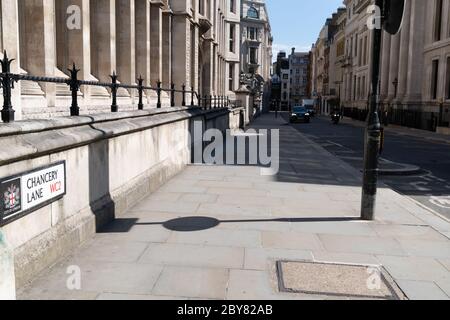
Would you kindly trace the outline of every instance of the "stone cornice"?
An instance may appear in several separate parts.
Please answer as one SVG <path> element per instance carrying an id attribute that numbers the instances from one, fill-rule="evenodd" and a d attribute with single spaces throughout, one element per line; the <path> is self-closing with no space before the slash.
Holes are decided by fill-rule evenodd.
<path id="1" fill-rule="evenodd" d="M 165 3 L 161 0 L 151 0 L 150 3 L 150 4 L 155 6 L 164 7 L 165 5 Z"/>
<path id="2" fill-rule="evenodd" d="M 230 112 L 227 108 L 208 110 L 203 110 L 199 108 L 178 107 L 143 111 L 116 113 L 112 113 L 75 117 L 65 117 L 49 120 L 20 121 L 0 126 L 0 142 L 4 145 L 14 145 L 14 148 L 0 151 L 0 166 L 20 161 L 41 157 L 46 155 L 64 151 L 83 146 L 99 141 L 146 130 L 164 125 L 199 117 L 207 119 L 213 119 Z"/>

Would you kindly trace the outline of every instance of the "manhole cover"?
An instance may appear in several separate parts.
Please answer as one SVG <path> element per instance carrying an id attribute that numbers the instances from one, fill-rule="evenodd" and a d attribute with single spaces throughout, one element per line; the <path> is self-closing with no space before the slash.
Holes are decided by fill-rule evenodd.
<path id="1" fill-rule="evenodd" d="M 327 296 L 369 299 L 398 300 L 407 299 L 390 276 L 383 268 L 374 266 L 349 265 L 325 263 L 307 262 L 300 262 L 278 261 L 277 267 L 280 292 L 309 294 Z"/>

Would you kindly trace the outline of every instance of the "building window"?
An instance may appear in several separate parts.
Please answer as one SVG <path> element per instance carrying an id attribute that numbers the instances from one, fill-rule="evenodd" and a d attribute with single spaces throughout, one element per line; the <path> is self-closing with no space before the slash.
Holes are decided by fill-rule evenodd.
<path id="1" fill-rule="evenodd" d="M 363 98 L 367 97 L 366 96 L 366 87 L 367 89 L 366 82 L 366 78 L 367 77 L 363 76 L 362 84 L 363 86 L 362 90 Z"/>
<path id="2" fill-rule="evenodd" d="M 447 62 L 446 79 L 446 96 L 447 100 L 450 100 L 450 57 L 447 57 Z"/>
<path id="3" fill-rule="evenodd" d="M 359 54 L 359 66 L 363 66 L 362 65 L 363 60 L 362 60 L 364 52 L 363 43 L 363 39 L 360 39 L 359 42 L 360 53 Z"/>
<path id="4" fill-rule="evenodd" d="M 436 100 L 438 95 L 438 86 L 439 60 L 433 60 L 432 63 L 432 69 L 431 88 L 431 98 L 432 100 Z"/>
<path id="5" fill-rule="evenodd" d="M 257 48 L 251 47 L 250 50 L 250 64 L 255 64 L 259 63 L 257 61 Z"/>
<path id="6" fill-rule="evenodd" d="M 249 8 L 247 12 L 247 16 L 248 18 L 259 19 L 259 14 L 258 10 L 254 7 L 253 6 Z"/>
<path id="7" fill-rule="evenodd" d="M 364 41 L 364 65 L 367 65 L 368 61 L 367 57 L 368 49 L 368 38 L 369 37 L 365 36 Z"/>
<path id="8" fill-rule="evenodd" d="M 236 26 L 234 24 L 230 24 L 230 32 L 229 51 L 233 53 L 235 52 L 235 42 Z"/>
<path id="9" fill-rule="evenodd" d="M 434 41 L 440 41 L 442 37 L 442 30 L 443 10 L 443 0 L 436 0 L 435 14 L 434 17 L 435 18 L 434 23 Z"/>
<path id="10" fill-rule="evenodd" d="M 229 91 L 234 91 L 234 70 L 235 68 L 234 63 L 230 63 L 229 66 Z"/>
<path id="11" fill-rule="evenodd" d="M 257 35 L 258 31 L 257 28 L 252 27 L 248 27 L 248 36 L 250 40 L 257 40 Z"/>
<path id="12" fill-rule="evenodd" d="M 230 12 L 235 13 L 235 1 L 237 0 L 230 0 Z"/>

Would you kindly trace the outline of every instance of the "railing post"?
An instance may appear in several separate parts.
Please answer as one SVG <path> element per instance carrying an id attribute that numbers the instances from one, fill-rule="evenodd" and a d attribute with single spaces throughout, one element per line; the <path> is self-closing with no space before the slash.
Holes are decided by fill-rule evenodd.
<path id="1" fill-rule="evenodd" d="M 112 95 L 112 99 L 111 112 L 118 112 L 117 97 L 117 79 L 118 77 L 114 71 L 112 75 L 110 76 L 112 80 L 111 91 Z"/>
<path id="2" fill-rule="evenodd" d="M 214 97 L 214 107 L 216 110 L 217 107 L 218 97 L 216 94 Z"/>
<path id="3" fill-rule="evenodd" d="M 191 107 L 195 106 L 194 105 L 194 89 L 195 88 L 191 87 Z"/>
<path id="4" fill-rule="evenodd" d="M 206 94 L 204 97 L 204 107 L 206 111 L 208 108 L 208 97 Z"/>
<path id="5" fill-rule="evenodd" d="M 138 103 L 138 110 L 142 110 L 144 109 L 143 98 L 143 84 L 144 80 L 141 75 L 140 75 L 138 79 L 137 78 L 138 84 L 138 96 L 139 100 Z"/>
<path id="6" fill-rule="evenodd" d="M 68 72 L 69 70 L 71 76 L 69 82 L 68 80 L 68 84 L 70 87 L 71 92 L 72 96 L 72 103 L 70 109 L 70 115 L 73 116 L 79 116 L 80 114 L 80 109 L 78 103 L 78 92 L 80 88 L 80 83 L 77 78 L 78 73 L 81 69 L 77 69 L 75 63 L 73 63 L 72 69 L 68 69 Z"/>
<path id="7" fill-rule="evenodd" d="M 172 81 L 171 86 L 171 107 L 174 107 L 175 105 L 175 85 Z"/>
<path id="8" fill-rule="evenodd" d="M 157 84 L 157 108 L 160 109 L 162 105 L 161 102 L 161 83 L 162 85 L 161 81 L 158 81 Z"/>
<path id="9" fill-rule="evenodd" d="M 213 102 L 213 98 L 211 94 L 209 97 L 209 108 L 210 110 L 213 108 L 213 104 L 212 106 Z"/>
<path id="10" fill-rule="evenodd" d="M 184 83 L 182 86 L 182 106 L 185 107 L 186 105 L 186 86 Z"/>
<path id="11" fill-rule="evenodd" d="M 11 91 L 14 86 L 14 80 L 11 76 L 10 72 L 10 68 L 11 64 L 14 59 L 9 59 L 5 49 L 3 59 L 1 60 L 2 72 L 3 73 L 1 81 L 1 87 L 3 90 L 3 95 L 4 99 L 3 108 L 1 112 L 1 117 L 3 122 L 8 123 L 14 121 L 15 117 L 15 112 L 12 106 L 11 99 Z"/>

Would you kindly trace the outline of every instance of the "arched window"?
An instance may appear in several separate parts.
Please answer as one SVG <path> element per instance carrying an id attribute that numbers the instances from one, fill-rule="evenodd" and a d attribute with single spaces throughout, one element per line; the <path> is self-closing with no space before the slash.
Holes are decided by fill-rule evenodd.
<path id="1" fill-rule="evenodd" d="M 253 6 L 249 8 L 247 12 L 247 16 L 248 18 L 259 19 L 259 14 L 258 10 L 254 7 Z"/>

